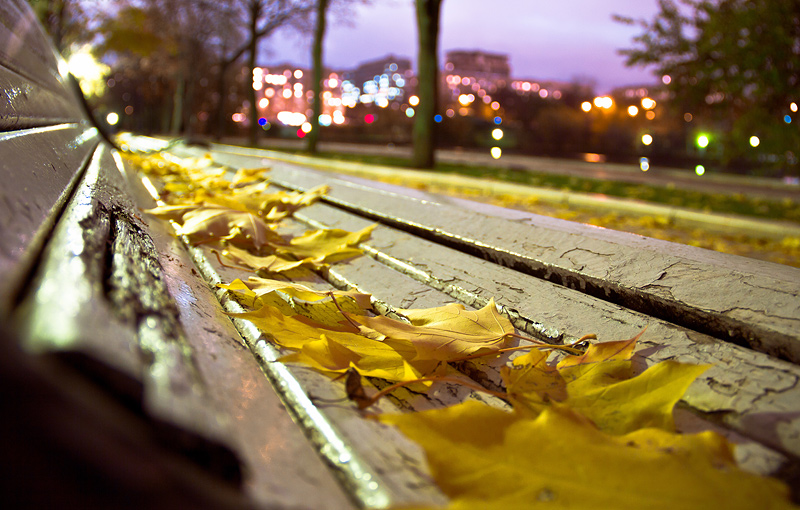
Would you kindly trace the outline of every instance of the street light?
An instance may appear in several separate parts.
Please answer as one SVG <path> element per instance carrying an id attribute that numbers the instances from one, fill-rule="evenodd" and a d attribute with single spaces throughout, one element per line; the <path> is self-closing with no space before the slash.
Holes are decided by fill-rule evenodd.
<path id="1" fill-rule="evenodd" d="M 698 147 L 704 149 L 708 146 L 709 142 L 709 138 L 708 135 L 704 134 L 700 134 L 696 139 L 696 143 Z"/>

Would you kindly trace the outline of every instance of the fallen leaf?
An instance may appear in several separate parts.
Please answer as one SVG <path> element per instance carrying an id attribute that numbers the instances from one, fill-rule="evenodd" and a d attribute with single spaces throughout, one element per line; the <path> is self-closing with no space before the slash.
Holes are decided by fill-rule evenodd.
<path id="1" fill-rule="evenodd" d="M 534 418 L 518 412 L 512 413 L 475 402 L 467 402 L 450 408 L 396 415 L 382 415 L 379 420 L 398 426 L 403 433 L 423 447 L 435 482 L 451 500 L 450 510 L 479 510 L 537 508 L 570 509 L 696 509 L 721 508 L 730 509 L 771 508 L 793 508 L 788 499 L 788 488 L 779 481 L 750 474 L 735 467 L 730 446 L 724 438 L 712 432 L 689 435 L 679 435 L 656 429 L 644 429 L 622 436 L 609 436 L 569 410 L 548 408 Z"/>
<path id="2" fill-rule="evenodd" d="M 282 243 L 283 239 L 268 226 L 263 220 L 254 214 L 222 207 L 201 206 L 184 214 L 182 219 L 183 223 L 177 231 L 178 235 L 186 235 L 192 244 L 199 244 L 214 241 L 226 240 L 241 246 L 250 246 L 256 249 L 262 248 L 269 243 L 275 244 Z"/>
<path id="3" fill-rule="evenodd" d="M 495 302 L 491 300 L 486 306 L 476 311 L 469 311 L 461 304 L 451 304 L 441 307 L 424 310 L 400 310 L 400 313 L 411 319 L 411 324 L 383 316 L 370 317 L 364 316 L 347 316 L 352 320 L 362 326 L 362 333 L 374 338 L 383 337 L 397 341 L 406 342 L 413 346 L 417 354 L 415 359 L 425 359 L 445 361 L 457 359 L 481 351 L 499 350 L 505 346 L 509 335 L 515 332 L 509 320 L 498 313 Z"/>
<path id="4" fill-rule="evenodd" d="M 273 306 L 266 305 L 259 309 L 249 312 L 230 315 L 233 317 L 248 320 L 272 337 L 277 345 L 299 352 L 285 356 L 281 361 L 290 362 L 302 362 L 320 371 L 331 373 L 341 373 L 352 367 L 365 376 L 377 377 L 393 381 L 409 381 L 417 379 L 436 369 L 438 363 L 431 361 L 415 363 L 410 360 L 415 354 L 411 347 L 372 340 L 357 333 L 353 327 L 346 323 L 332 324 L 322 324 L 301 316 L 287 316 Z"/>
<path id="5" fill-rule="evenodd" d="M 549 353 L 533 351 L 513 359 L 512 366 L 501 369 L 508 393 L 515 402 L 536 414 L 551 406 L 567 407 L 589 419 L 600 429 L 612 434 L 624 434 L 643 427 L 655 427 L 670 431 L 674 430 L 673 409 L 691 383 L 707 369 L 708 365 L 697 365 L 666 361 L 654 365 L 634 377 L 630 358 L 639 336 L 629 340 L 592 344 L 583 356 L 566 356 L 554 367 L 547 363 Z"/>
<path id="6" fill-rule="evenodd" d="M 259 256 L 253 254 L 245 250 L 230 246 L 225 249 L 222 254 L 236 263 L 241 264 L 256 271 L 263 271 L 269 273 L 281 273 L 295 269 L 303 264 L 303 261 L 293 260 L 286 259 L 277 255 Z"/>
<path id="7" fill-rule="evenodd" d="M 376 225 L 371 225 L 361 230 L 353 232 L 338 229 L 328 229 L 311 231 L 292 239 L 287 245 L 277 248 L 278 254 L 287 254 L 301 260 L 305 259 L 312 260 L 318 263 L 328 263 L 362 253 L 354 246 L 366 240 Z"/>

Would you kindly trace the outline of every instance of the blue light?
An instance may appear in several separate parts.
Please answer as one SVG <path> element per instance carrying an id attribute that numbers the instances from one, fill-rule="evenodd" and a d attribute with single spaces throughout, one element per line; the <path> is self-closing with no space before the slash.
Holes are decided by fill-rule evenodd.
<path id="1" fill-rule="evenodd" d="M 496 125 L 500 125 L 502 122 L 502 121 L 501 117 L 498 116 L 494 118 L 494 122 Z"/>
<path id="2" fill-rule="evenodd" d="M 258 123 L 260 126 L 264 126 L 267 122 L 267 119 L 263 117 L 262 117 L 258 119 Z"/>
<path id="3" fill-rule="evenodd" d="M 789 124 L 793 121 L 792 120 L 791 116 L 787 114 L 787 115 L 784 116 L 784 122 L 788 124 Z"/>
<path id="4" fill-rule="evenodd" d="M 438 114 L 437 113 L 434 117 L 434 121 L 437 123 L 441 123 L 443 119 L 442 115 Z"/>

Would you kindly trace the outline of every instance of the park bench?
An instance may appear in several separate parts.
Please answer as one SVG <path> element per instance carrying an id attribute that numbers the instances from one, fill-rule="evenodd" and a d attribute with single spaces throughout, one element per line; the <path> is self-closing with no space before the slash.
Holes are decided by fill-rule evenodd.
<path id="1" fill-rule="evenodd" d="M 4 385 L 9 447 L 6 465 L 11 502 L 53 501 L 55 490 L 62 502 L 124 503 L 131 506 L 221 508 L 347 508 L 447 502 L 428 474 L 422 451 L 393 428 L 366 418 L 346 397 L 344 383 L 297 365 L 274 362 L 282 354 L 248 321 L 232 320 L 224 313 L 242 311 L 238 302 L 215 284 L 247 277 L 242 271 L 222 265 L 208 248 L 187 246 L 166 224 L 141 212 L 156 205 L 146 184 L 88 121 L 57 57 L 21 0 L 0 6 L 0 78 L 5 96 L 0 115 L 0 171 L 5 184 L 0 202 L 0 290 L 3 338 L 0 364 Z M 800 459 L 800 270 L 666 242 L 336 174 L 287 160 L 275 152 L 211 144 L 200 148 L 131 134 L 121 139 L 122 149 L 144 152 L 159 150 L 177 162 L 204 157 L 231 170 L 267 166 L 274 189 L 307 190 L 323 184 L 330 186 L 328 195 L 284 222 L 285 232 L 334 227 L 354 231 L 377 222 L 363 254 L 310 277 L 317 288 L 357 289 L 373 295 L 377 310 L 432 307 L 456 301 L 477 309 L 493 299 L 518 330 L 550 343 L 569 343 L 591 332 L 603 340 L 629 339 L 648 327 L 637 348 L 644 365 L 670 359 L 714 365 L 690 387 L 674 414 L 680 430 L 714 429 L 738 442 L 737 459 L 749 471 L 777 476 L 797 488 Z M 503 407 L 505 402 L 461 386 L 440 382 L 426 395 L 402 389 L 375 405 L 382 412 L 429 409 L 476 398 Z M 464 361 L 458 369 L 490 390 L 502 384 L 496 369 Z M 62 463 L 80 466 L 81 476 L 66 475 Z"/>

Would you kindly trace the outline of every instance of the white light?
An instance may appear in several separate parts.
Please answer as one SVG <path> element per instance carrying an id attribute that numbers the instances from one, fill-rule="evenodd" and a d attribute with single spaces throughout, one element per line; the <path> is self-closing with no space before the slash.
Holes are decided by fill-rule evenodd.
<path id="1" fill-rule="evenodd" d="M 96 61 L 90 52 L 89 46 L 85 45 L 73 53 L 66 62 L 70 73 L 75 76 L 85 94 L 91 96 L 100 95 L 105 91 L 106 82 L 103 76 L 110 72 L 110 68 L 106 65 Z"/>
<path id="2" fill-rule="evenodd" d="M 796 112 L 798 111 L 798 107 L 797 103 L 793 102 L 790 105 L 790 109 L 792 112 Z"/>
<path id="3" fill-rule="evenodd" d="M 672 80 L 670 75 L 666 75 L 662 76 L 662 83 L 666 84 L 664 85 L 668 85 L 671 83 L 671 79 Z"/>
<path id="4" fill-rule="evenodd" d="M 414 95 L 413 95 L 409 97 L 408 102 L 411 106 L 416 106 L 418 105 L 420 101 L 418 96 Z"/>
<path id="5" fill-rule="evenodd" d="M 109 125 L 115 125 L 117 124 L 119 120 L 119 116 L 116 112 L 111 112 L 106 116 L 106 120 Z"/>
<path id="6" fill-rule="evenodd" d="M 277 120 L 285 125 L 294 126 L 300 126 L 306 122 L 306 117 L 304 114 L 297 112 L 286 111 L 282 111 L 277 114 Z"/>
<path id="7" fill-rule="evenodd" d="M 649 163 L 649 159 L 645 157 L 641 157 L 639 161 L 640 163 L 640 169 L 644 172 L 648 171 L 650 167 Z"/>
<path id="8" fill-rule="evenodd" d="M 492 132 L 492 136 L 495 140 L 499 140 L 503 138 L 503 133 L 502 129 L 498 128 L 495 128 Z"/>
<path id="9" fill-rule="evenodd" d="M 410 118 L 414 116 L 415 114 L 414 108 L 410 107 L 407 107 L 405 111 L 406 116 Z"/>
<path id="10" fill-rule="evenodd" d="M 287 88 L 285 89 L 284 89 L 282 94 L 284 98 L 288 99 L 289 98 L 292 96 L 292 90 L 288 88 Z"/>
<path id="11" fill-rule="evenodd" d="M 492 147 L 490 153 L 493 159 L 498 159 L 500 158 L 502 154 L 502 150 L 498 147 Z"/>
<path id="12" fill-rule="evenodd" d="M 332 122 L 332 119 L 330 115 L 326 114 L 321 114 L 319 117 L 319 124 L 322 126 L 330 126 Z"/>
<path id="13" fill-rule="evenodd" d="M 581 109 L 585 112 L 589 112 L 591 109 L 592 108 L 592 104 L 588 101 L 584 101 L 581 105 Z"/>
<path id="14" fill-rule="evenodd" d="M 648 97 L 646 97 L 641 100 L 641 104 L 644 109 L 649 110 L 653 109 L 656 105 L 656 101 Z"/>
<path id="15" fill-rule="evenodd" d="M 305 133 L 309 133 L 312 129 L 312 125 L 308 122 L 303 122 L 300 129 Z"/>
<path id="16" fill-rule="evenodd" d="M 632 117 L 636 116 L 638 113 L 638 109 L 636 106 L 632 105 L 628 107 L 628 114 Z"/>
<path id="17" fill-rule="evenodd" d="M 294 77 L 295 79 L 299 79 L 303 77 L 303 71 L 299 69 L 298 69 L 294 71 Z"/>
<path id="18" fill-rule="evenodd" d="M 751 136 L 749 140 L 749 142 L 752 147 L 756 147 L 760 144 L 760 140 L 759 137 L 755 136 Z"/>
<path id="19" fill-rule="evenodd" d="M 269 99 L 268 99 L 265 97 L 260 99 L 258 104 L 260 108 L 265 109 L 269 104 Z"/>
<path id="20" fill-rule="evenodd" d="M 647 146 L 649 146 L 653 141 L 653 137 L 649 134 L 644 134 L 641 139 L 642 143 Z"/>
<path id="21" fill-rule="evenodd" d="M 698 176 L 702 176 L 705 172 L 705 169 L 703 165 L 697 165 L 695 168 L 695 172 Z"/>

